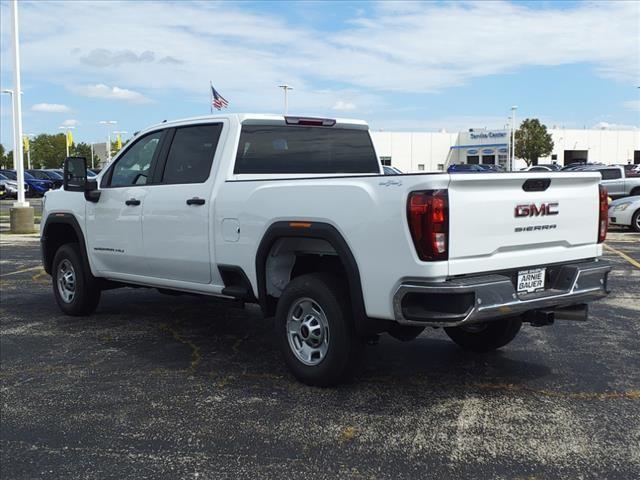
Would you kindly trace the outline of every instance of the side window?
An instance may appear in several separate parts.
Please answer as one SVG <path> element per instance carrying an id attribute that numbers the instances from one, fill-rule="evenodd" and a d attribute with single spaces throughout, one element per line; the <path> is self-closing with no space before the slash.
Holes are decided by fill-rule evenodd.
<path id="1" fill-rule="evenodd" d="M 600 170 L 601 175 L 603 180 L 608 180 L 617 179 L 621 178 L 621 173 L 619 169 L 603 169 L 605 170 Z"/>
<path id="2" fill-rule="evenodd" d="M 161 130 L 150 134 L 140 139 L 120 157 L 112 169 L 109 186 L 114 187 L 119 187 L 146 184 L 149 179 L 150 171 L 154 157 L 160 143 L 163 133 Z"/>
<path id="3" fill-rule="evenodd" d="M 222 124 L 208 124 L 177 128 L 169 150 L 162 178 L 162 183 L 167 184 L 194 183 L 203 183 L 209 178 L 213 160 L 222 128 Z"/>

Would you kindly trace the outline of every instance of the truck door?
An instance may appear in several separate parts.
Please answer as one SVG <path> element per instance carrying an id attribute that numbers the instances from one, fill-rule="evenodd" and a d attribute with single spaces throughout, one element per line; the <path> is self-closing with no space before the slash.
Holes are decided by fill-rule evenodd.
<path id="1" fill-rule="evenodd" d="M 142 137 L 131 144 L 107 170 L 100 183 L 101 196 L 97 203 L 87 202 L 87 214 L 86 223 L 89 253 L 93 256 L 98 271 L 122 274 L 145 275 L 147 271 L 142 236 L 142 211 L 148 189 L 147 184 L 152 177 L 164 132 L 156 131 Z"/>
<path id="2" fill-rule="evenodd" d="M 223 284 L 213 260 L 213 216 L 212 193 L 214 181 L 214 171 L 220 156 L 219 141 L 224 123 L 219 121 L 174 128 L 170 130 L 163 150 L 162 161 L 157 171 L 155 184 L 149 187 L 144 205 L 142 226 L 145 252 L 150 277 L 203 284 Z"/>

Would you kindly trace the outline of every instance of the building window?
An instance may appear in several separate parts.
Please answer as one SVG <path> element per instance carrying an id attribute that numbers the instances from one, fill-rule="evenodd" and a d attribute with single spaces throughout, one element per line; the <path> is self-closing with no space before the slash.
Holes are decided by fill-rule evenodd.
<path id="1" fill-rule="evenodd" d="M 557 161 L 558 155 L 556 154 L 552 154 L 551 156 L 551 160 L 553 161 Z"/>
<path id="2" fill-rule="evenodd" d="M 425 165 L 423 164 L 418 164 L 418 170 L 420 171 L 424 171 L 425 169 Z"/>
<path id="3" fill-rule="evenodd" d="M 444 164 L 437 164 L 437 170 L 440 171 L 444 171 Z"/>
<path id="4" fill-rule="evenodd" d="M 470 164 L 479 164 L 479 156 L 477 155 L 470 155 L 468 156 L 467 157 L 467 163 Z"/>
<path id="5" fill-rule="evenodd" d="M 391 156 L 380 156 L 380 160 L 382 165 L 385 166 L 391 166 Z"/>

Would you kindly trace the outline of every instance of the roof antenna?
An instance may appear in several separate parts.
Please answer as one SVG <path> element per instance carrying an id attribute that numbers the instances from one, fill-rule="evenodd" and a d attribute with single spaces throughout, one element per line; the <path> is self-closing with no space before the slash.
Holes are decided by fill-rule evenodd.
<path id="1" fill-rule="evenodd" d="M 162 123 L 166 123 L 168 121 L 166 119 L 162 121 Z"/>

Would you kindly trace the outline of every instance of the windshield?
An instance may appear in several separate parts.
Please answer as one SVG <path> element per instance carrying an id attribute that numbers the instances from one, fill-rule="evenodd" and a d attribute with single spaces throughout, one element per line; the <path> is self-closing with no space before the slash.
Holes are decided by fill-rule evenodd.
<path id="1" fill-rule="evenodd" d="M 6 179 L 16 180 L 17 178 L 15 173 L 10 171 L 1 172 L 8 178 Z"/>

